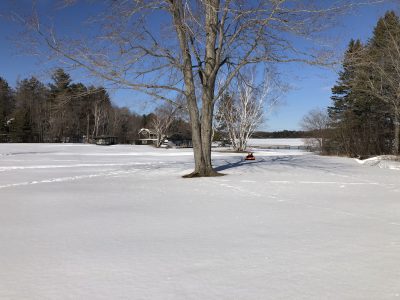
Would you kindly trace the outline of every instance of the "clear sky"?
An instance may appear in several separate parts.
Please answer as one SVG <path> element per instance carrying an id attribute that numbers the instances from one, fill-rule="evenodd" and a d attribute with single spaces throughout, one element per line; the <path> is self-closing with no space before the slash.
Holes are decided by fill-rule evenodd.
<path id="1" fill-rule="evenodd" d="M 264 130 L 294 130 L 299 129 L 299 123 L 304 114 L 314 108 L 326 108 L 330 103 L 330 89 L 334 84 L 337 78 L 336 70 L 312 67 L 298 64 L 286 64 L 279 67 L 283 80 L 291 85 L 292 89 L 284 97 L 280 106 L 268 117 L 268 121 L 260 128 Z M 15 45 L 15 41 L 18 37 L 21 29 L 17 22 L 9 22 L 14 13 L 22 9 L 29 11 L 32 1 L 28 0 L 0 0 L 0 76 L 6 79 L 11 86 L 15 86 L 17 80 L 35 75 L 44 82 L 49 82 L 49 69 L 55 66 L 53 62 L 40 61 L 37 57 L 21 53 Z M 329 33 L 335 49 L 339 54 L 344 52 L 351 38 L 359 38 L 364 41 L 369 38 L 377 21 L 387 10 L 392 9 L 399 11 L 399 1 L 392 1 L 387 3 L 373 6 L 367 6 L 341 19 L 338 25 L 331 29 Z M 87 4 L 83 0 L 82 4 L 76 5 L 59 13 L 56 22 L 57 28 L 67 34 L 79 34 L 82 21 L 93 12 L 93 5 Z M 151 103 L 141 101 L 143 96 L 129 90 L 112 90 L 110 93 L 114 102 L 118 105 L 125 106 L 138 113 L 148 113 L 152 107 Z M 48 0 L 38 0 L 39 9 L 44 15 L 48 10 L 53 10 L 56 1 Z M 85 78 L 80 72 L 70 72 L 74 81 L 81 81 L 87 84 L 94 80 Z"/>

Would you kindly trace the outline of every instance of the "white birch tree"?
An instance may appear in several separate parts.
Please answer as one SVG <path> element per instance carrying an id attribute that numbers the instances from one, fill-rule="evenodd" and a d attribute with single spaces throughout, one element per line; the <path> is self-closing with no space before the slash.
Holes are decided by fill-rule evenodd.
<path id="1" fill-rule="evenodd" d="M 249 81 L 239 75 L 233 83 L 234 87 L 230 89 L 230 93 L 223 96 L 218 104 L 217 121 L 221 122 L 226 128 L 231 143 L 234 150 L 240 152 L 246 150 L 248 141 L 256 129 L 262 124 L 266 117 L 278 103 L 283 87 L 280 87 L 274 83 L 271 73 L 266 75 L 262 83 L 257 86 L 255 76 L 255 72 L 253 72 Z"/>

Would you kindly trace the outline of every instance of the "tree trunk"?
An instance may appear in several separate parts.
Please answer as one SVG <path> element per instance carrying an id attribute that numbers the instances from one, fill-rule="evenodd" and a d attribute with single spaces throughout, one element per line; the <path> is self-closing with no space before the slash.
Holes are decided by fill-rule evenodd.
<path id="1" fill-rule="evenodd" d="M 201 177 L 218 176 L 217 172 L 213 170 L 211 160 L 211 137 L 212 121 L 214 102 L 213 103 L 215 80 L 215 75 L 211 81 L 211 85 L 203 84 L 202 113 L 200 118 L 199 110 L 196 97 L 192 61 L 186 27 L 183 21 L 183 17 L 184 13 L 183 4 L 181 0 L 171 1 L 171 11 L 176 32 L 178 36 L 179 44 L 183 60 L 182 69 L 185 86 L 185 92 L 189 113 L 192 132 L 192 138 L 195 166 L 195 170 L 190 174 L 183 177 Z M 208 69 L 207 75 L 211 73 Z M 215 51 L 215 47 L 211 50 Z M 210 51 L 210 46 L 207 50 Z"/>
<path id="2" fill-rule="evenodd" d="M 211 154 L 211 144 L 212 122 L 212 112 L 213 108 L 211 104 L 206 105 L 203 103 L 202 115 L 200 119 L 197 104 L 195 96 L 193 96 L 187 98 L 192 132 L 192 139 L 194 156 L 195 166 L 195 170 L 191 173 L 184 176 L 185 178 L 198 177 L 208 177 L 221 175 L 212 169 Z"/>
<path id="3" fill-rule="evenodd" d="M 393 154 L 395 155 L 399 155 L 399 146 L 400 132 L 399 113 L 398 108 L 395 108 L 394 119 L 394 131 L 393 150 Z"/>
<path id="4" fill-rule="evenodd" d="M 211 152 L 212 125 L 214 105 L 213 99 L 214 97 L 213 89 L 209 88 L 208 90 L 204 89 L 203 90 L 202 104 L 201 127 L 201 138 L 202 150 L 205 172 L 205 176 L 214 176 L 219 175 L 212 169 Z"/>
<path id="5" fill-rule="evenodd" d="M 86 127 L 87 125 L 86 132 L 86 143 L 89 143 L 90 127 L 90 116 L 91 115 L 87 114 L 87 122 Z"/>

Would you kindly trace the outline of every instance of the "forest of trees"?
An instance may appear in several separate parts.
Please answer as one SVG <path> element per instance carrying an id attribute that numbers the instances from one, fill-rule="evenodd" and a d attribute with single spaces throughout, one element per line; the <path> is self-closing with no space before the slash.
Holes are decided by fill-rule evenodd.
<path id="1" fill-rule="evenodd" d="M 324 146 L 325 152 L 335 154 L 344 154 L 352 157 L 385 154 L 399 155 L 400 109 L 400 23 L 399 18 L 393 11 L 389 11 L 378 22 L 370 39 L 364 44 L 359 40 L 352 40 L 349 45 L 344 57 L 343 66 L 336 84 L 332 89 L 332 106 L 328 108 L 328 132 Z"/>
<path id="2" fill-rule="evenodd" d="M 149 126 L 152 118 L 152 114 L 140 116 L 126 108 L 121 108 L 112 104 L 110 97 L 105 89 L 101 87 L 87 86 L 81 83 L 72 83 L 71 76 L 61 69 L 57 69 L 52 76 L 52 82 L 47 86 L 34 77 L 18 81 L 15 89 L 11 88 L 7 81 L 0 77 L 0 142 L 91 142 L 95 136 L 110 135 L 118 138 L 119 143 L 130 143 L 136 140 L 139 128 Z"/>

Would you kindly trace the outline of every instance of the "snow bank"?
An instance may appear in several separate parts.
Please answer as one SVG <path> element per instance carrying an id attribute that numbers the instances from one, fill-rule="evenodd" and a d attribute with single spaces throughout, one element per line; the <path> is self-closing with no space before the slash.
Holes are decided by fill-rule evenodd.
<path id="1" fill-rule="evenodd" d="M 398 157 L 390 155 L 384 155 L 382 156 L 378 156 L 366 159 L 365 160 L 355 159 L 358 163 L 364 165 L 369 166 L 373 166 L 381 168 L 389 169 L 394 170 L 400 170 L 400 162 L 398 158 Z"/>

